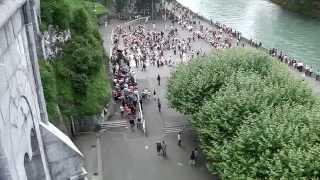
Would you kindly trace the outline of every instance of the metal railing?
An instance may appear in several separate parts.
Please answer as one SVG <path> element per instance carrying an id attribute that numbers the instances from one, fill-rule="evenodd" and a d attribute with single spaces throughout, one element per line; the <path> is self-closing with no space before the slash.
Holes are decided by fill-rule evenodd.
<path id="1" fill-rule="evenodd" d="M 141 119 L 142 127 L 142 129 L 145 136 L 146 134 L 146 122 L 144 118 L 142 107 L 142 104 L 140 102 L 140 98 L 141 98 L 138 91 L 137 93 L 136 93 L 136 94 L 138 98 L 138 103 L 139 101 L 138 105 L 139 103 L 139 118 Z"/>
<path id="2" fill-rule="evenodd" d="M 151 16 L 148 16 L 144 17 L 140 17 L 133 20 L 129 21 L 123 24 L 126 26 L 137 24 L 145 24 L 149 21 L 150 17 Z"/>

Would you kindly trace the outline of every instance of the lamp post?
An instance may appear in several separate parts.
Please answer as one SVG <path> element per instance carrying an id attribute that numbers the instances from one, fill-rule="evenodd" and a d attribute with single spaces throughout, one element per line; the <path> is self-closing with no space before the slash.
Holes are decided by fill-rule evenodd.
<path id="1" fill-rule="evenodd" d="M 166 7 L 167 2 L 164 0 L 163 0 L 164 4 L 163 2 L 164 6 L 164 14 L 165 12 L 164 19 L 165 19 L 164 30 L 166 31 L 167 15 L 167 5 Z"/>
<path id="2" fill-rule="evenodd" d="M 93 8 L 92 12 L 93 10 L 93 14 L 95 17 L 96 13 L 96 7 L 95 0 L 92 0 Z"/>
<path id="3" fill-rule="evenodd" d="M 165 16 L 165 22 L 167 19 L 167 12 L 166 1 L 164 1 L 163 5 L 164 3 Z"/>
<path id="4" fill-rule="evenodd" d="M 152 20 L 154 20 L 154 0 L 152 0 Z"/>

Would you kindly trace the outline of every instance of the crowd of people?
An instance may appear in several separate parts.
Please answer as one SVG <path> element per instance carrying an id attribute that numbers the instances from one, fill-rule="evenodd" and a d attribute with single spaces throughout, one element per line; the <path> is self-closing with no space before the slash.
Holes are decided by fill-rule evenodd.
<path id="1" fill-rule="evenodd" d="M 313 76 L 314 71 L 312 67 L 308 65 L 298 61 L 295 58 L 291 57 L 284 53 L 280 50 L 274 48 L 269 51 L 269 52 L 272 56 L 276 58 L 283 63 L 287 64 L 287 65 L 292 67 L 296 69 L 300 72 L 305 72 L 303 73 L 307 76 Z M 320 74 L 318 71 L 315 75 L 316 80 L 320 80 Z"/>
<path id="2" fill-rule="evenodd" d="M 200 48 L 196 50 L 192 48 L 192 43 L 196 41 L 195 36 L 186 38 L 178 38 L 177 36 L 179 32 L 178 28 L 171 26 L 169 31 L 158 31 L 152 28 L 148 28 L 142 25 L 138 25 L 140 26 L 134 27 L 129 26 L 130 28 L 119 27 L 122 33 L 123 54 L 125 58 L 127 58 L 129 62 L 137 68 L 140 67 L 142 71 L 146 71 L 148 65 L 158 66 L 158 68 L 162 67 L 166 65 L 171 66 L 175 65 L 177 63 L 181 63 L 186 62 L 190 59 L 196 55 L 200 56 L 199 55 L 204 52 Z M 179 56 L 180 61 L 176 60 L 175 56 Z"/>
<path id="3" fill-rule="evenodd" d="M 194 41 L 197 39 L 202 39 L 206 41 L 216 49 L 222 49 L 234 47 L 236 45 L 240 45 L 239 43 L 241 35 L 240 33 L 225 25 L 217 23 L 213 23 L 212 21 L 208 24 L 209 23 L 204 23 L 198 19 L 194 13 L 188 9 L 178 5 L 177 3 L 173 6 L 169 6 L 168 9 L 169 17 L 172 23 L 173 24 L 177 23 L 184 29 L 190 31 L 192 34 L 192 40 Z"/>
<path id="4" fill-rule="evenodd" d="M 140 128 L 141 126 L 141 120 L 137 114 L 139 110 L 139 105 L 138 90 L 137 83 L 134 77 L 134 72 L 132 71 L 128 61 L 123 57 L 122 52 L 118 47 L 118 43 L 115 43 L 112 53 L 111 60 L 112 64 L 113 82 L 113 89 L 112 94 L 115 102 L 120 103 L 120 112 L 122 117 L 127 117 L 129 121 L 131 126 L 133 127 L 137 120 L 137 127 Z"/>

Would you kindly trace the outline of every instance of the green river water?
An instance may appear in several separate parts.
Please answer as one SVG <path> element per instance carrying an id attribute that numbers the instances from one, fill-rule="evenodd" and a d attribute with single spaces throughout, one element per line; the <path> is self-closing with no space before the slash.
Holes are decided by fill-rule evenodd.
<path id="1" fill-rule="evenodd" d="M 195 12 L 215 22 L 219 22 L 227 25 L 241 32 L 244 37 L 262 42 L 264 47 L 269 48 L 277 48 L 282 50 L 290 56 L 311 66 L 315 69 L 320 69 L 320 20 L 312 19 L 286 10 L 268 0 L 177 0 L 181 3 Z"/>

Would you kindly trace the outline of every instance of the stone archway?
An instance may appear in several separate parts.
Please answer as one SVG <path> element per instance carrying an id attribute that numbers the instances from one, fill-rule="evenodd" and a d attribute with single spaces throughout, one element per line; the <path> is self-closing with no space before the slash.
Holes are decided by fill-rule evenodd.
<path id="1" fill-rule="evenodd" d="M 29 180 L 34 179 L 32 176 L 32 164 L 31 160 L 32 161 L 27 153 L 26 153 L 24 157 L 24 165 L 26 173 L 27 179 Z"/>
<path id="2" fill-rule="evenodd" d="M 45 175 L 40 152 L 38 141 L 34 129 L 32 129 L 30 135 L 32 154 L 30 155 L 27 153 L 25 154 L 24 163 L 26 174 L 28 180 L 38 180 L 39 178 L 44 179 L 45 179 Z"/>

